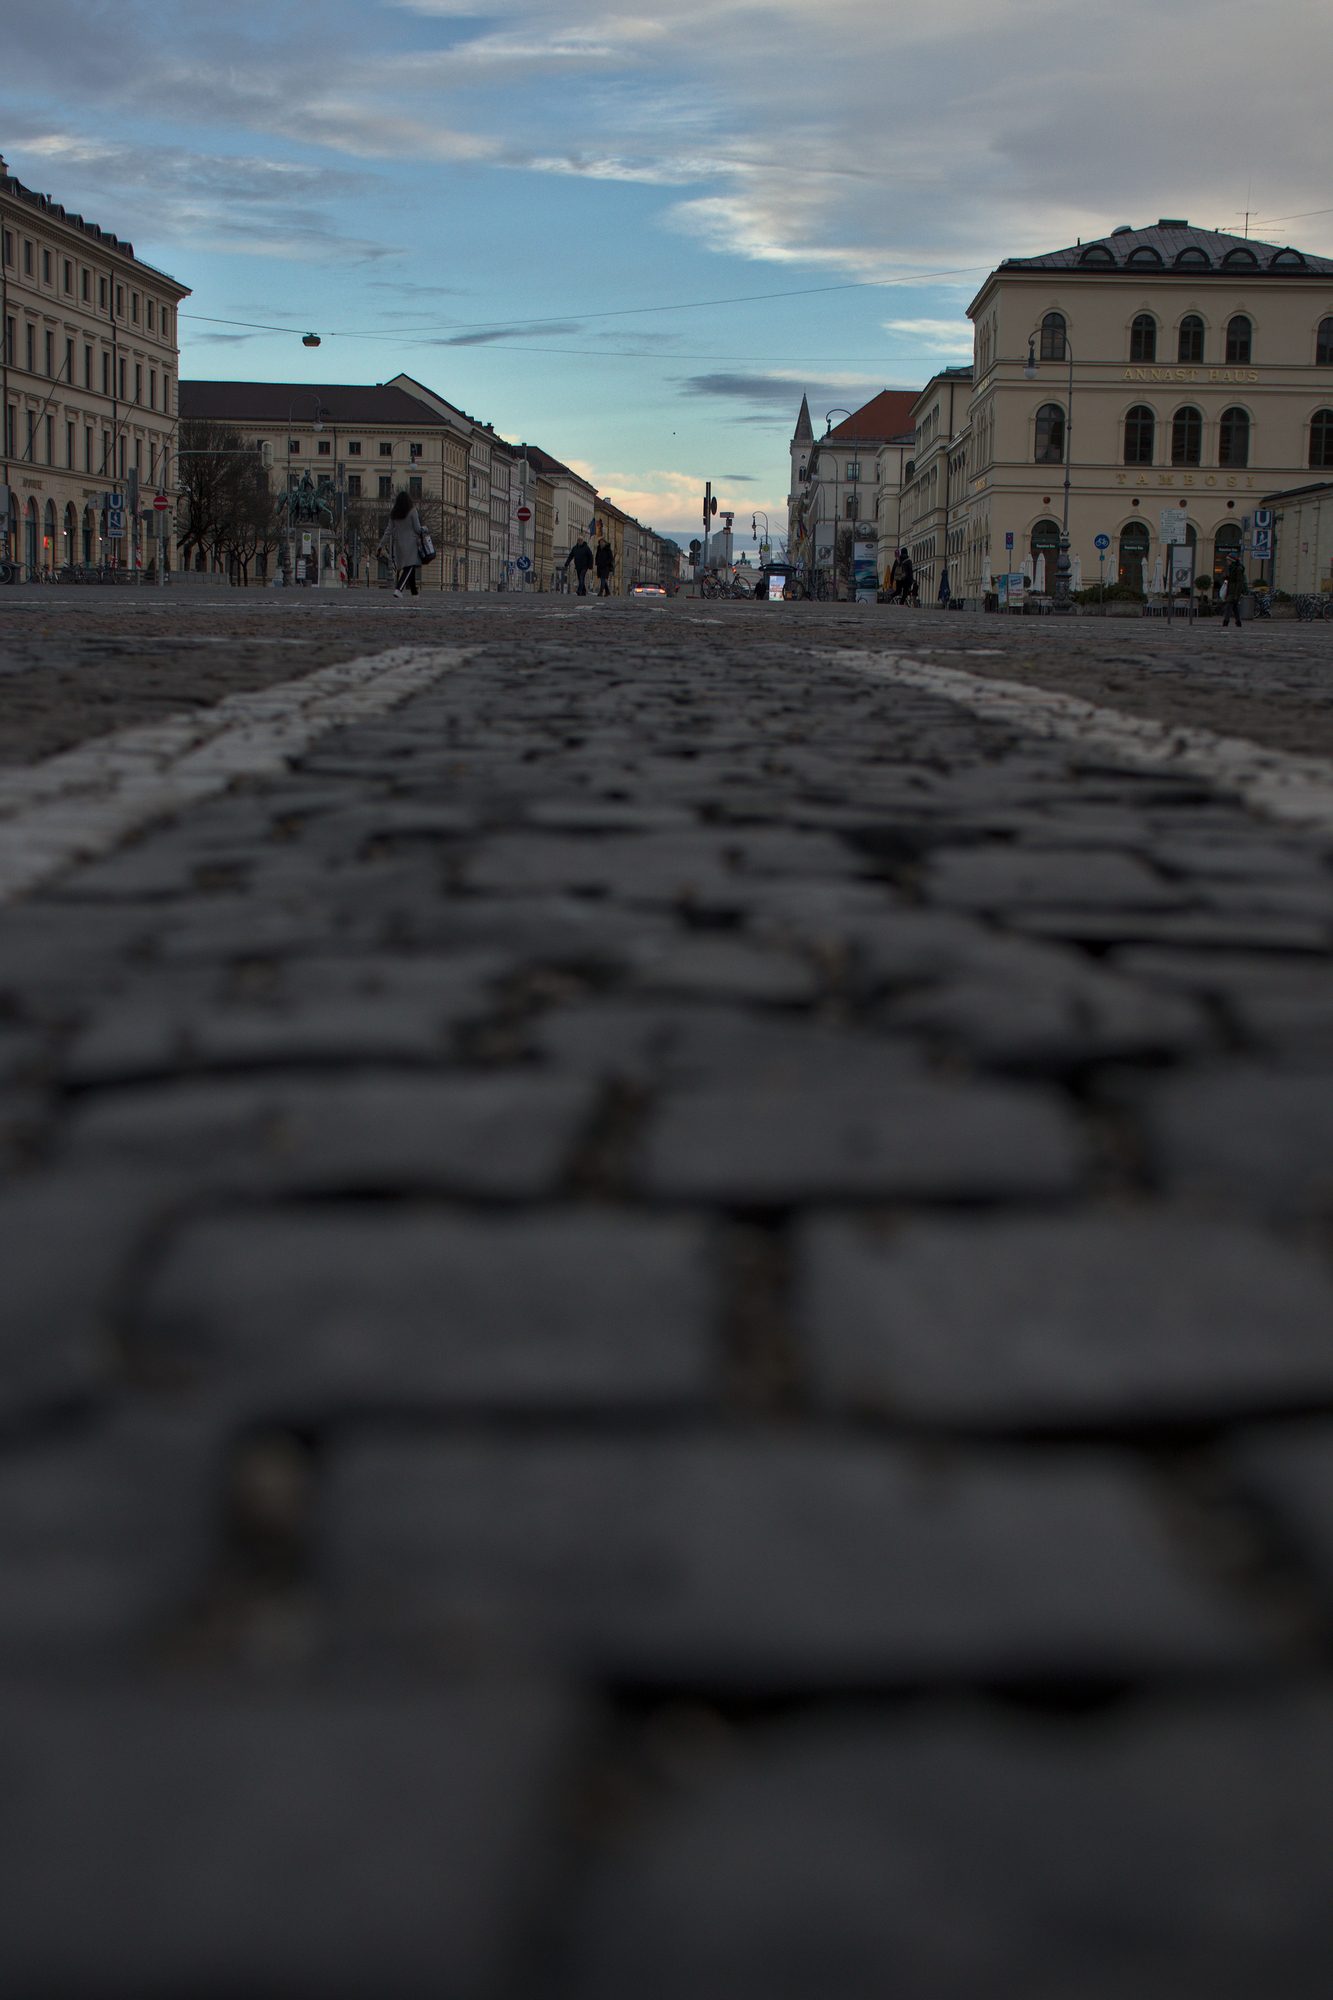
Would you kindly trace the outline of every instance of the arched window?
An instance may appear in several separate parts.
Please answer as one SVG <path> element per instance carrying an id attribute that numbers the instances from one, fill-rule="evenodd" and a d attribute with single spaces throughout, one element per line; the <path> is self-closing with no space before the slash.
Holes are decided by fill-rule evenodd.
<path id="1" fill-rule="evenodd" d="M 37 571 L 40 561 L 40 525 L 38 508 L 36 500 L 30 496 L 25 510 L 24 559 L 30 570 Z"/>
<path id="2" fill-rule="evenodd" d="M 57 514 L 54 499 L 47 499 L 43 520 L 43 542 L 41 554 L 41 561 L 44 569 L 49 569 L 59 561 L 59 553 L 57 545 Z"/>
<path id="3" fill-rule="evenodd" d="M 1131 252 L 1126 261 L 1128 266 L 1161 266 L 1164 261 L 1159 251 L 1149 245 L 1139 245 Z"/>
<path id="4" fill-rule="evenodd" d="M 1232 560 L 1239 559 L 1242 553 L 1242 531 L 1239 523 L 1229 522 L 1218 527 L 1214 541 L 1214 557 L 1212 569 L 1215 586 L 1220 582 Z"/>
<path id="5" fill-rule="evenodd" d="M 1149 531 L 1145 522 L 1132 520 L 1122 528 L 1119 540 L 1117 581 L 1139 591 L 1145 588 L 1143 565 L 1147 558 L 1149 547 Z"/>
<path id="6" fill-rule="evenodd" d="M 85 506 L 82 518 L 82 562 L 91 565 L 95 560 L 97 517 L 95 508 L 91 503 Z"/>
<path id="7" fill-rule="evenodd" d="M 1223 268 L 1253 268 L 1258 266 L 1258 259 L 1254 252 L 1247 248 L 1237 247 L 1228 252 L 1222 260 Z"/>
<path id="8" fill-rule="evenodd" d="M 1198 466 L 1201 461 L 1202 433 L 1202 419 L 1200 411 L 1195 406 L 1182 406 L 1175 414 L 1172 425 L 1171 462 L 1177 466 Z"/>
<path id="9" fill-rule="evenodd" d="M 1156 360 L 1157 342 L 1157 322 L 1150 313 L 1141 313 L 1132 320 L 1130 332 L 1130 362 L 1151 362 Z"/>
<path id="10" fill-rule="evenodd" d="M 1063 463 L 1065 439 L 1065 415 L 1061 406 L 1055 403 L 1046 403 L 1037 410 L 1035 424 L 1034 463 Z"/>
<path id="11" fill-rule="evenodd" d="M 1203 318 L 1196 314 L 1185 315 L 1180 323 L 1178 338 L 1178 361 L 1183 364 L 1198 364 L 1203 362 L 1205 330 Z"/>
<path id="12" fill-rule="evenodd" d="M 1040 357 L 1043 361 L 1050 360 L 1059 361 L 1067 358 L 1067 327 L 1064 315 L 1053 310 L 1043 317 L 1040 330 Z"/>
<path id="13" fill-rule="evenodd" d="M 1333 317 L 1327 317 L 1321 321 L 1317 330 L 1316 347 L 1316 366 L 1333 366 Z"/>
<path id="14" fill-rule="evenodd" d="M 1227 326 L 1225 348 L 1225 361 L 1229 364 L 1249 364 L 1252 358 L 1252 324 L 1248 316 L 1239 313 L 1231 318 Z"/>
<path id="15" fill-rule="evenodd" d="M 1240 469 L 1249 465 L 1250 418 L 1246 410 L 1233 405 L 1222 412 L 1219 424 L 1218 462 L 1220 466 Z"/>
<path id="16" fill-rule="evenodd" d="M 1104 243 L 1096 243 L 1086 248 L 1080 253 L 1079 262 L 1084 265 L 1094 265 L 1113 266 L 1116 261 L 1115 256 Z"/>
<path id="17" fill-rule="evenodd" d="M 64 517 L 64 524 L 62 560 L 69 565 L 78 562 L 78 512 L 73 502 L 67 504 Z"/>
<path id="18" fill-rule="evenodd" d="M 1058 562 L 1061 532 L 1058 523 L 1049 518 L 1043 518 L 1036 523 L 1031 534 L 1030 548 L 1035 576 L 1038 556 L 1046 558 L 1044 584 L 1048 591 L 1054 587 Z"/>
<path id="19" fill-rule="evenodd" d="M 1325 408 L 1316 412 L 1311 420 L 1309 462 L 1310 468 L 1325 468 L 1333 466 L 1333 409 Z"/>
<path id="20" fill-rule="evenodd" d="M 1208 267 L 1211 261 L 1207 252 L 1198 246 L 1187 246 L 1178 253 L 1174 261 L 1176 267 Z"/>
<path id="21" fill-rule="evenodd" d="M 1155 418 L 1152 409 L 1143 405 L 1132 406 L 1126 415 L 1124 435 L 1124 463 L 1128 465 L 1151 464 L 1153 460 L 1155 436 Z"/>

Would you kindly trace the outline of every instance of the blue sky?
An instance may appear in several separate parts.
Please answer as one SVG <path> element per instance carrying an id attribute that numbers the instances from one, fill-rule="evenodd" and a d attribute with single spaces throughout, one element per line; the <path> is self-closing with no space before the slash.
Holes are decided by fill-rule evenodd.
<path id="1" fill-rule="evenodd" d="M 178 0 L 168 9 L 134 0 L 46 0 L 6 18 L 0 90 L 0 150 L 21 179 L 133 240 L 139 254 L 194 288 L 180 329 L 186 376 L 373 382 L 407 369 L 511 439 L 540 443 L 659 531 L 689 537 L 706 477 L 747 528 L 754 508 L 784 516 L 788 440 L 803 389 L 817 421 L 886 387 L 910 387 L 971 353 L 964 307 L 994 262 L 1169 214 L 1254 233 L 1333 255 L 1325 140 L 1333 17 L 1308 1 L 1120 0 L 1113 10 L 1074 9 L 1067 0 L 939 0 L 909 9 L 875 0 L 688 0 L 664 18 L 638 0 L 514 0 L 502 12 L 452 0 Z"/>

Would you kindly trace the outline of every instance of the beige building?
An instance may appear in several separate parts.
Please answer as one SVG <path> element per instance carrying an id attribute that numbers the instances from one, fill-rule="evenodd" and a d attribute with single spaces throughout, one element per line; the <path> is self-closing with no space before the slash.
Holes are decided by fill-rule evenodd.
<path id="1" fill-rule="evenodd" d="M 960 590 L 960 559 L 965 543 L 966 457 L 966 421 L 972 382 L 972 368 L 963 366 L 942 370 L 926 384 L 914 406 L 913 453 L 905 468 L 900 515 L 903 531 L 898 546 L 906 546 L 911 557 L 921 602 L 938 602 L 947 564 L 950 595 Z"/>
<path id="2" fill-rule="evenodd" d="M 133 245 L 21 183 L 0 159 L 0 556 L 41 575 L 66 563 L 147 562 L 157 550 L 154 492 L 172 489 L 178 372 L 178 310 L 189 289 L 135 257 Z M 123 537 L 110 535 L 116 520 L 102 506 L 109 492 L 125 500 Z M 142 512 L 129 509 L 136 487 Z"/>
<path id="3" fill-rule="evenodd" d="M 467 490 L 470 441 L 453 420 L 397 386 L 187 380 L 180 384 L 180 417 L 224 423 L 255 449 L 277 489 L 298 487 L 306 477 L 324 494 L 332 516 L 331 528 L 312 537 L 325 583 L 336 580 L 338 552 L 345 550 L 351 575 L 380 577 L 375 551 L 394 498 L 402 489 L 431 506 L 424 511 L 435 526 L 438 558 L 422 570 L 422 586 L 430 590 L 467 588 L 470 560 Z"/>
<path id="4" fill-rule="evenodd" d="M 1234 551 L 1246 552 L 1246 522 L 1265 495 L 1304 484 L 1333 463 L 1333 260 L 1168 219 L 1040 256 L 1007 260 L 992 272 L 968 309 L 974 328 L 974 388 L 956 444 L 964 453 L 965 500 L 951 528 L 962 564 L 954 593 L 979 599 L 996 573 L 1044 555 L 1047 587 L 1053 587 L 1064 519 L 1067 468 L 1070 555 L 1084 586 L 1099 580 L 1097 535 L 1107 535 L 1106 578 L 1151 587 L 1163 550 L 1161 511 L 1183 508 L 1198 576 L 1218 574 Z"/>
<path id="5" fill-rule="evenodd" d="M 831 584 L 836 567 L 840 576 L 845 568 L 837 553 L 855 540 L 875 540 L 881 577 L 888 570 L 904 521 L 900 501 L 913 447 L 913 411 L 918 398 L 912 391 L 884 390 L 834 427 L 835 409 L 826 413 L 824 435 L 815 437 L 807 400 L 804 396 L 790 447 L 791 473 L 788 512 L 788 558 L 806 572 Z"/>
<path id="6" fill-rule="evenodd" d="M 538 569 L 539 589 L 559 588 L 564 562 L 573 544 L 581 535 L 588 534 L 597 509 L 597 495 L 593 486 L 561 461 L 536 447 L 526 445 L 524 449 L 530 462 L 549 488 L 550 526 L 549 545 Z"/>
<path id="7" fill-rule="evenodd" d="M 1289 593 L 1333 593 L 1333 480 L 1326 480 L 1267 495 L 1261 504 L 1273 514 L 1272 530 L 1274 554 L 1270 570 L 1274 588 Z"/>

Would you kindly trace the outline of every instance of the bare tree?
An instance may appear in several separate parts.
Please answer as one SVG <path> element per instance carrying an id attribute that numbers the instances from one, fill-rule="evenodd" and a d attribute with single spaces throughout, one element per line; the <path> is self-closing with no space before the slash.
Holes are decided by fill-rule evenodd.
<path id="1" fill-rule="evenodd" d="M 179 435 L 179 491 L 176 528 L 178 546 L 186 567 L 201 549 L 215 566 L 221 568 L 237 538 L 246 549 L 246 564 L 254 558 L 263 510 L 260 495 L 271 511 L 272 502 L 260 452 L 233 427 L 213 419 L 189 418 L 181 420 Z"/>

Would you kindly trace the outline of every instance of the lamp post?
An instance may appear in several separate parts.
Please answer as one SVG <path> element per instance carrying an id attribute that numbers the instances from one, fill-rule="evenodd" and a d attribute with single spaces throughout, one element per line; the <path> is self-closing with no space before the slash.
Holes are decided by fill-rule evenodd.
<path id="1" fill-rule="evenodd" d="M 835 466 L 834 481 L 835 499 L 833 517 L 833 537 L 831 549 L 832 579 L 832 596 L 837 597 L 837 541 L 838 521 L 836 507 L 837 479 Z M 835 406 L 826 412 L 826 431 L 816 445 L 816 463 L 819 445 L 830 437 L 832 425 L 832 416 L 837 415 L 851 421 L 853 413 L 840 406 Z M 819 483 L 816 487 L 816 507 L 814 523 L 815 554 L 817 558 L 818 527 L 822 510 L 819 498 Z"/>
<path id="2" fill-rule="evenodd" d="M 771 533 L 768 514 L 762 509 L 754 509 L 752 513 L 752 532 L 755 537 L 762 558 L 762 546 L 766 544 L 771 547 Z M 757 525 L 757 520 L 761 515 L 765 524 L 763 539 L 763 544 L 759 544 L 759 535 Z"/>
<path id="3" fill-rule="evenodd" d="M 1072 440 L 1072 406 L 1074 375 L 1074 354 L 1066 328 L 1063 335 L 1064 352 L 1068 360 L 1068 379 L 1062 455 L 1064 464 L 1062 525 L 1056 574 L 1054 611 L 1068 614 L 1073 609 L 1070 594 L 1070 543 L 1069 530 Z M 1035 380 L 1039 371 L 1035 345 L 1040 329 L 1034 329 L 1029 338 L 1028 355 L 1023 371 L 1026 379 Z"/>

